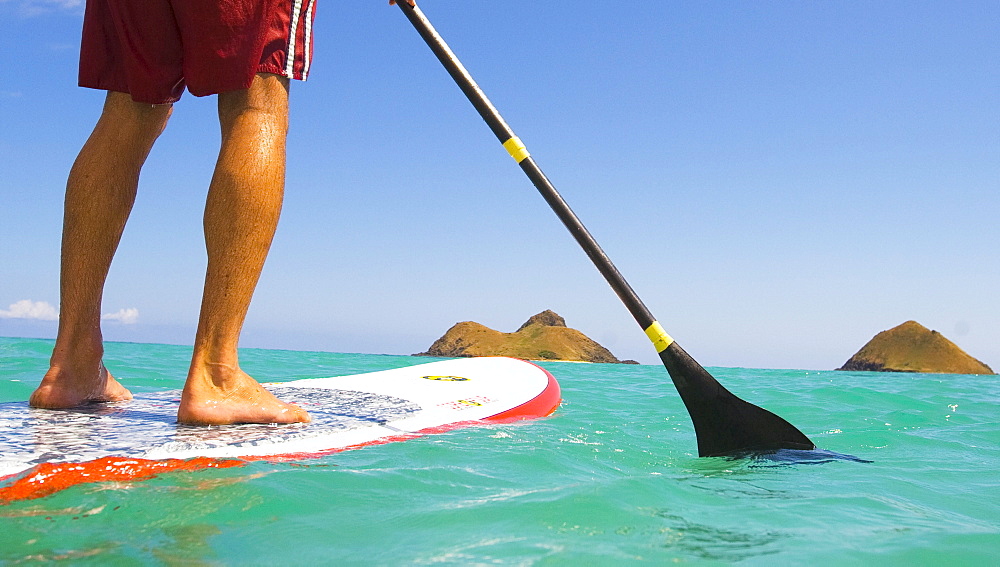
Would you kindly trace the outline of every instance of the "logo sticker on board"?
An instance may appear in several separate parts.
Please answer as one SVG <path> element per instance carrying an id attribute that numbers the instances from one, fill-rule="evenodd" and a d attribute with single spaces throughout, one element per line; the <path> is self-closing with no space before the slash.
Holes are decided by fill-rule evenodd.
<path id="1" fill-rule="evenodd" d="M 471 380 L 469 378 L 456 376 L 424 376 L 421 378 L 429 380 L 438 381 L 463 382 Z"/>
<path id="2" fill-rule="evenodd" d="M 438 404 L 437 407 L 439 407 L 454 410 L 463 410 L 486 405 L 497 401 L 496 399 L 485 396 L 476 396 L 470 398 L 455 400 Z"/>

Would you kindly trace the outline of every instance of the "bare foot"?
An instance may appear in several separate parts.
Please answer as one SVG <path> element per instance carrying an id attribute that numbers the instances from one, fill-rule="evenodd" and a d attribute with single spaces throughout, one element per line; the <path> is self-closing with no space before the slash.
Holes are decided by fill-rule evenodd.
<path id="1" fill-rule="evenodd" d="M 225 386 L 220 387 L 194 373 L 190 376 L 183 391 L 178 411 L 178 422 L 183 424 L 198 425 L 215 425 L 245 423 L 295 423 L 312 421 L 308 413 L 297 405 L 282 402 L 248 375 L 238 369 L 221 365 L 213 365 L 211 371 L 224 373 L 227 378 Z"/>
<path id="2" fill-rule="evenodd" d="M 98 363 L 96 370 L 73 370 L 54 364 L 45 375 L 41 383 L 28 400 L 31 407 L 49 409 L 64 409 L 77 407 L 91 403 L 124 401 L 132 399 L 132 394 L 111 376 L 103 364 Z"/>

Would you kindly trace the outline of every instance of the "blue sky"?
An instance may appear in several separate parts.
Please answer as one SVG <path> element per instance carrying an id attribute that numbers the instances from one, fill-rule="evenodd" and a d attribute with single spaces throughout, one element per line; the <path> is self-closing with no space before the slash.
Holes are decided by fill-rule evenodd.
<path id="1" fill-rule="evenodd" d="M 704 365 L 820 369 L 837 368 L 876 333 L 913 318 L 1000 371 L 1000 228 L 1000 5 L 996 2 L 616 2 L 424 0 L 422 7 L 605 250 L 671 335 Z M 319 2 L 315 56 L 310 81 L 293 84 L 289 171 L 281 226 L 245 328 L 243 346 L 395 354 L 420 352 L 456 321 L 474 320 L 508 333 L 537 311 L 552 309 L 619 356 L 655 364 L 655 354 L 636 324 L 400 14 L 383 1 Z M 76 0 L 0 0 L 7 79 L 0 88 L 0 192 L 4 205 L 0 234 L 0 335 L 54 337 L 62 192 L 69 167 L 98 115 L 104 93 L 75 87 L 82 3 Z M 191 344 L 205 266 L 200 216 L 218 142 L 214 100 L 186 94 L 143 171 L 140 193 L 104 295 L 106 339 Z"/>

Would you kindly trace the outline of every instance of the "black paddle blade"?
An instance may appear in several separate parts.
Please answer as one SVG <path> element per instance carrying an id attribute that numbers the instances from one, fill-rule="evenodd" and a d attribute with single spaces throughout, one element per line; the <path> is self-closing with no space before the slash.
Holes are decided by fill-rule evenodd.
<path id="1" fill-rule="evenodd" d="M 771 451 L 783 449 L 813 450 L 816 446 L 806 435 L 782 418 L 764 409 L 743 400 L 731 393 L 675 342 L 659 354 L 692 419 L 697 437 L 699 456 L 704 457 Z"/>

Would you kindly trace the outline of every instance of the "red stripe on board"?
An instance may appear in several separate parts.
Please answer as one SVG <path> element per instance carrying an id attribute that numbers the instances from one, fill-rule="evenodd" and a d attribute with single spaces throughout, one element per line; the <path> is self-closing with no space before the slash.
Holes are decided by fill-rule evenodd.
<path id="1" fill-rule="evenodd" d="M 218 459 L 203 457 L 188 459 L 172 459 L 154 460 L 118 457 L 104 457 L 81 463 L 43 463 L 31 469 L 11 485 L 0 488 L 0 506 L 16 501 L 40 498 L 79 484 L 100 482 L 145 480 L 166 472 L 202 470 L 208 468 L 228 468 L 246 465 L 245 461 L 237 459 Z"/>
<path id="2" fill-rule="evenodd" d="M 514 421 L 544 417 L 553 413 L 561 403 L 561 389 L 555 377 L 545 369 L 528 362 L 534 366 L 544 372 L 548 380 L 547 385 L 541 393 L 531 400 L 514 408 L 484 419 L 484 421 L 495 423 L 506 423 Z"/>

